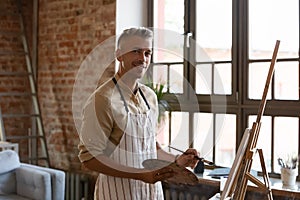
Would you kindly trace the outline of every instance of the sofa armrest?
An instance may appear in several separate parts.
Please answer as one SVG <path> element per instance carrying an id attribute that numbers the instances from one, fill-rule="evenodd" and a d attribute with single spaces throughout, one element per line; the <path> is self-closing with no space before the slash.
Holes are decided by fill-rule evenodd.
<path id="1" fill-rule="evenodd" d="M 65 198 L 65 172 L 61 170 L 52 168 L 48 168 L 35 165 L 28 164 L 24 163 L 21 163 L 21 166 L 25 166 L 30 168 L 43 171 L 49 173 L 51 176 L 52 195 L 52 200 L 64 200 Z"/>
<path id="2" fill-rule="evenodd" d="M 51 178 L 49 173 L 30 168 L 25 166 L 22 166 L 18 168 L 17 167 L 16 172 L 17 194 L 26 197 L 37 200 L 50 200 L 52 199 L 51 188 Z"/>

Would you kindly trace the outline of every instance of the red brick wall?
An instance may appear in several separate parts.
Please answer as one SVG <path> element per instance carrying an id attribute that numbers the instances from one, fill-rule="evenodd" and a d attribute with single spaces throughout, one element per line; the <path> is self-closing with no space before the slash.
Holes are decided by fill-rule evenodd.
<path id="1" fill-rule="evenodd" d="M 111 36 L 115 35 L 115 21 L 116 5 L 115 0 L 40 0 L 39 5 L 39 33 L 38 74 L 39 96 L 42 109 L 42 114 L 49 145 L 48 145 L 51 162 L 56 167 L 67 169 L 80 169 L 80 164 L 77 157 L 78 136 L 74 125 L 74 121 L 72 115 L 72 97 L 73 85 L 77 70 L 83 60 L 97 44 Z"/>
<path id="2" fill-rule="evenodd" d="M 38 45 L 38 94 L 47 141 L 51 164 L 54 167 L 67 170 L 77 170 L 81 168 L 80 164 L 77 157 L 78 152 L 77 145 L 79 141 L 72 114 L 72 93 L 75 77 L 80 64 L 92 49 L 103 40 L 115 35 L 115 28 L 116 4 L 115 0 L 39 0 Z M 7 112 L 16 111 L 28 112 L 30 110 L 29 99 L 24 97 L 20 98 L 0 97 L 0 103 L 3 113 Z M 0 75 L 0 92 L 9 91 L 28 91 L 28 82 L 25 78 L 11 77 L 5 77 Z M 0 56 L 0 71 L 25 71 L 26 67 L 24 58 L 20 57 L 6 56 Z M 23 132 L 25 135 L 31 126 L 28 121 L 24 120 L 18 122 L 11 119 L 4 123 L 7 134 L 12 134 L 16 132 Z M 26 15 L 26 23 L 31 42 L 32 20 L 32 0 L 23 1 L 23 5 Z M 21 49 L 20 44 L 16 42 L 14 38 L 10 38 L 0 35 L 0 46 L 5 48 L 14 50 Z M 5 27 L 10 31 L 19 27 L 16 23 L 14 19 L 10 17 L 0 16 L 0 26 Z M 10 9 L 13 7 L 10 0 L 1 1 L 0 9 Z M 26 150 L 22 150 L 22 154 L 27 154 Z"/>

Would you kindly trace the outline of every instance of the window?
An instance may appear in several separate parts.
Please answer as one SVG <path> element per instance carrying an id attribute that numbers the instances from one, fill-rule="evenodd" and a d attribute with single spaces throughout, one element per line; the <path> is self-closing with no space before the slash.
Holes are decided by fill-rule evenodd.
<path id="1" fill-rule="evenodd" d="M 279 173 L 277 158 L 289 153 L 299 154 L 299 110 L 299 72 L 299 0 L 291 0 L 287 2 L 283 0 L 253 0 L 249 1 L 211 0 L 152 0 L 153 4 L 152 10 L 153 16 L 151 26 L 160 31 L 160 36 L 156 40 L 155 47 L 162 46 L 153 58 L 153 65 L 149 73 L 155 82 L 163 82 L 167 85 L 164 98 L 169 102 L 171 108 L 169 112 L 168 144 L 183 150 L 191 146 L 199 150 L 205 158 L 210 159 L 220 166 L 231 166 L 238 146 L 244 132 L 247 127 L 251 128 L 259 108 L 276 40 L 281 40 L 274 73 L 267 97 L 267 105 L 261 121 L 262 123 L 257 147 L 262 148 L 268 171 L 272 173 Z M 290 148 L 285 150 L 280 142 L 289 140 Z M 254 161 L 253 168 L 260 170 L 259 162 Z M 177 36 L 168 37 L 168 31 Z"/>

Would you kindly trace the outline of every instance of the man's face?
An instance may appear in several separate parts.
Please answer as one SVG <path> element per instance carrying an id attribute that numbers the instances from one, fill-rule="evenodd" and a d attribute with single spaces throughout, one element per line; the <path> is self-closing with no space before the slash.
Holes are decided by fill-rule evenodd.
<path id="1" fill-rule="evenodd" d="M 124 75 L 126 72 L 126 76 L 129 76 L 134 79 L 138 79 L 142 78 L 146 71 L 150 63 L 151 58 L 152 54 L 152 41 L 151 39 L 147 39 L 137 36 L 133 36 L 124 41 L 120 44 L 120 48 L 117 52 L 117 59 L 120 61 L 121 65 L 121 73 Z"/>

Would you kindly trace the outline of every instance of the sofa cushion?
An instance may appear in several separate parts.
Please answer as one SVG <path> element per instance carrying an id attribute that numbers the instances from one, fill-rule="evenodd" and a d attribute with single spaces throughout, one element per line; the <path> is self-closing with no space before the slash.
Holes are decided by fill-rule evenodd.
<path id="1" fill-rule="evenodd" d="M 46 172 L 50 174 L 51 176 L 52 198 L 52 200 L 64 200 L 65 192 L 65 172 L 61 170 L 57 169 L 48 168 L 34 165 L 23 163 L 21 163 L 21 167 L 33 168 L 33 169 L 37 170 L 41 170 Z"/>
<path id="2" fill-rule="evenodd" d="M 8 194 L 15 193 L 16 191 L 16 175 L 14 171 L 12 171 L 19 167 L 20 167 L 20 163 L 18 154 L 15 151 L 11 150 L 3 150 L 5 151 L 0 151 L 0 164 L 1 162 L 0 169 L 0 194 Z"/>
<path id="3" fill-rule="evenodd" d="M 0 152 L 0 164 L 1 162 L 0 169 L 0 174 L 2 174 L 13 170 L 19 167 L 20 167 L 20 162 L 18 154 L 15 151 L 11 150 L 5 150 Z"/>
<path id="4" fill-rule="evenodd" d="M 15 171 L 8 172 L 0 174 L 0 195 L 3 194 L 11 194 L 16 193 L 16 175 Z M 1 195 L 0 198 L 2 200 Z"/>
<path id="5" fill-rule="evenodd" d="M 17 194 L 34 200 L 52 200 L 51 187 L 51 178 L 50 174 L 44 171 L 38 170 L 32 168 L 26 167 L 21 166 L 21 167 L 16 169 L 16 185 Z"/>

